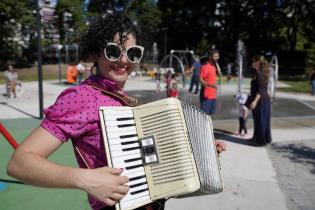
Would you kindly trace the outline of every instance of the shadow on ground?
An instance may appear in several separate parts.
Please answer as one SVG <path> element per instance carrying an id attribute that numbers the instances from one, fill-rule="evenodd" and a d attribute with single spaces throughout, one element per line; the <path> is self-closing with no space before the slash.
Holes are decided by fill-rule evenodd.
<path id="1" fill-rule="evenodd" d="M 251 146 L 255 146 L 250 142 L 248 140 L 248 139 L 232 135 L 234 134 L 229 132 L 228 131 L 216 129 L 214 129 L 214 135 L 215 139 L 219 139 L 222 140 L 239 144 L 244 145 Z"/>
<path id="2" fill-rule="evenodd" d="M 315 174 L 315 151 L 314 147 L 307 145 L 307 146 L 302 143 L 298 144 L 294 143 L 286 144 L 280 144 L 272 143 L 271 148 L 284 157 L 290 159 L 292 162 L 306 166 L 310 169 L 310 173 Z"/>
<path id="3" fill-rule="evenodd" d="M 40 117 L 36 116 L 22 110 L 11 105 L 7 103 L 0 103 L 1 104 L 15 110 L 16 111 L 17 111 L 26 115 L 32 118 L 36 119 L 40 119 Z"/>

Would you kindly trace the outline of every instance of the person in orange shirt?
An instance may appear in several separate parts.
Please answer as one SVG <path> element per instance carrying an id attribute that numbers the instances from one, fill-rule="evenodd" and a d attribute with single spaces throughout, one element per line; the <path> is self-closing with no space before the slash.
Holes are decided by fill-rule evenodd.
<path id="1" fill-rule="evenodd" d="M 216 81 L 216 75 L 217 77 L 216 71 L 217 71 L 216 67 L 216 63 L 219 59 L 219 51 L 213 48 L 210 52 L 209 60 L 204 64 L 201 67 L 200 77 L 200 81 L 202 86 L 200 94 L 200 101 L 201 109 L 208 114 L 211 115 L 215 113 L 216 103 L 217 91 L 218 85 Z"/>

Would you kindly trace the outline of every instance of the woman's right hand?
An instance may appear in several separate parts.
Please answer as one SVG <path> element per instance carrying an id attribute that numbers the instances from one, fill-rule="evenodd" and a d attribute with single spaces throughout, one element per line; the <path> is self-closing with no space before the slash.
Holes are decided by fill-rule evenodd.
<path id="1" fill-rule="evenodd" d="M 79 183 L 80 188 L 84 190 L 97 199 L 103 202 L 109 206 L 113 206 L 114 205 L 125 196 L 129 189 L 130 188 L 126 185 L 129 181 L 128 177 L 119 175 L 123 172 L 123 169 L 118 169 L 107 167 L 103 167 L 101 168 L 84 170 L 82 175 L 80 179 L 80 185 Z"/>

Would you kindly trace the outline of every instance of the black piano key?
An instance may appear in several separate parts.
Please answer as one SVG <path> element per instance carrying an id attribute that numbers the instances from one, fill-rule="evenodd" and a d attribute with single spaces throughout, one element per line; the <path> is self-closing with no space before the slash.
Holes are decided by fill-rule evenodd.
<path id="1" fill-rule="evenodd" d="M 126 167 L 126 170 L 135 169 L 133 168 L 143 167 L 143 164 L 137 164 L 139 165 L 130 166 Z"/>
<path id="2" fill-rule="evenodd" d="M 142 185 L 147 184 L 147 182 L 143 182 L 141 183 L 130 185 L 128 186 L 131 188 L 137 187 Z"/>
<path id="3" fill-rule="evenodd" d="M 134 124 L 126 124 L 122 125 L 118 125 L 118 128 L 131 127 L 136 125 Z"/>
<path id="4" fill-rule="evenodd" d="M 132 148 L 127 148 L 121 150 L 123 151 L 129 151 L 137 149 L 140 149 L 140 147 L 130 147 Z"/>
<path id="5" fill-rule="evenodd" d="M 116 118 L 117 121 L 121 121 L 132 120 L 135 118 L 131 117 L 126 117 L 124 118 Z"/>
<path id="6" fill-rule="evenodd" d="M 138 158 L 134 158 L 126 160 L 124 160 L 125 163 L 132 162 L 140 160 L 142 160 L 142 158 L 140 157 Z"/>
<path id="7" fill-rule="evenodd" d="M 147 176 L 143 175 L 142 176 L 132 177 L 134 178 L 129 178 L 129 181 L 132 181 L 144 178 Z"/>
<path id="8" fill-rule="evenodd" d="M 135 137 L 139 136 L 136 134 L 132 134 L 130 135 L 123 135 L 118 138 L 124 139 L 127 138 Z"/>
<path id="9" fill-rule="evenodd" d="M 128 142 L 121 142 L 121 145 L 126 145 L 130 144 L 139 143 L 139 141 L 130 141 Z"/>
<path id="10" fill-rule="evenodd" d="M 132 195 L 137 194 L 143 192 L 148 191 L 148 188 L 147 188 L 140 190 L 129 193 Z"/>

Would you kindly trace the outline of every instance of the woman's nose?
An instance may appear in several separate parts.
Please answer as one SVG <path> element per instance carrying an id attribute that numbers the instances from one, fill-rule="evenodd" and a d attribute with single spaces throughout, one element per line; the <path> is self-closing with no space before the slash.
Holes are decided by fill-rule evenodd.
<path id="1" fill-rule="evenodd" d="M 128 63 L 127 55 L 126 52 L 123 52 L 120 58 L 120 62 L 123 63 Z"/>

